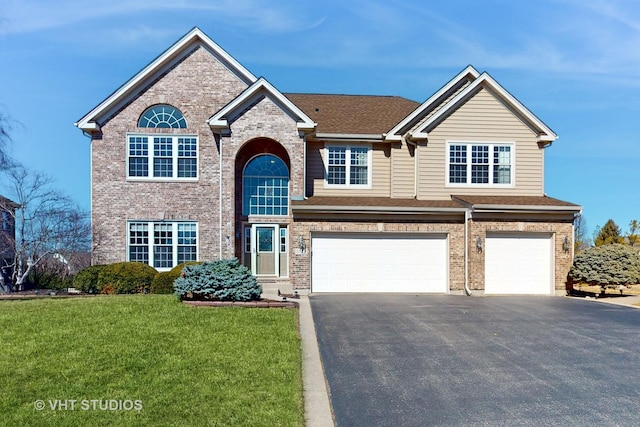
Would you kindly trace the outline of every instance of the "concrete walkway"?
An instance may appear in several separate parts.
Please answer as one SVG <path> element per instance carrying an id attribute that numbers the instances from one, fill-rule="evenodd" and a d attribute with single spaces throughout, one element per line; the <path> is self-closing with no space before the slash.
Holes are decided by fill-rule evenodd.
<path id="1" fill-rule="evenodd" d="M 334 424 L 328 390 L 320 355 L 310 302 L 306 294 L 301 294 L 299 299 L 289 299 L 298 303 L 299 307 L 299 314 L 300 334 L 302 343 L 303 381 L 303 387 L 305 410 L 305 426 L 310 427 L 333 427 Z M 261 298 L 273 300 L 282 300 L 277 294 L 277 289 L 265 288 Z"/>

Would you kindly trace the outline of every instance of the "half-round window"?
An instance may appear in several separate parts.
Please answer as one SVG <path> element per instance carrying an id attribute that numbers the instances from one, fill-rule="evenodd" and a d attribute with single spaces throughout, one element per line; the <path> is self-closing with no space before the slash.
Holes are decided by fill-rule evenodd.
<path id="1" fill-rule="evenodd" d="M 264 154 L 255 157 L 249 161 L 245 168 L 243 175 L 243 215 L 288 215 L 289 192 L 289 170 L 285 163 L 278 157 L 270 154 Z"/>
<path id="2" fill-rule="evenodd" d="M 149 128 L 186 128 L 187 126 L 186 121 L 182 113 L 177 109 L 169 105 L 156 105 L 146 110 L 139 119 L 138 127 Z"/>

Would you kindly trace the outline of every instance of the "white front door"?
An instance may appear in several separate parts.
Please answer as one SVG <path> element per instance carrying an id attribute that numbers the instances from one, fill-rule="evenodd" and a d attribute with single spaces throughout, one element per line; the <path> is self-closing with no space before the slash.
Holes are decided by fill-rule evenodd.
<path id="1" fill-rule="evenodd" d="M 276 276 L 280 270 L 279 266 L 280 258 L 279 225 L 265 224 L 255 224 L 251 226 L 251 270 L 254 275 Z"/>

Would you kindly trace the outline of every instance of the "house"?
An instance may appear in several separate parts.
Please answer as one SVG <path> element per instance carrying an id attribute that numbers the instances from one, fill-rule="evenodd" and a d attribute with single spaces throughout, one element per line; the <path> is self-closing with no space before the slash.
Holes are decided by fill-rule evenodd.
<path id="1" fill-rule="evenodd" d="M 5 279 L 9 277 L 12 271 L 11 268 L 14 262 L 15 252 L 15 211 L 20 206 L 16 203 L 0 195 L 0 274 L 4 274 Z M 0 286 L 2 283 L 2 278 L 0 278 Z"/>
<path id="2" fill-rule="evenodd" d="M 94 231 L 94 264 L 137 260 L 164 271 L 184 261 L 237 257 L 259 278 L 314 292 L 483 292 L 489 294 L 552 294 L 563 289 L 573 256 L 573 220 L 582 207 L 544 195 L 544 152 L 558 136 L 488 74 L 468 66 L 422 104 L 401 97 L 282 93 L 263 77 L 257 77 L 196 27 L 74 124 L 91 138 L 92 192 L 92 220 Z"/>

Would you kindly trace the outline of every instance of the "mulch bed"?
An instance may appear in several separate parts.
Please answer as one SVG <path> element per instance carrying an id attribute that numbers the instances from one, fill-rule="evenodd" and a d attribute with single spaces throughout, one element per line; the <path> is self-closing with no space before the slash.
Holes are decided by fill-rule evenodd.
<path id="1" fill-rule="evenodd" d="M 233 301 L 194 301 L 184 300 L 183 303 L 191 306 L 214 307 L 228 307 L 232 306 L 237 307 L 246 307 L 269 308 L 297 308 L 297 302 L 286 300 L 288 301 L 281 301 L 262 299 L 263 300 L 245 302 Z"/>

